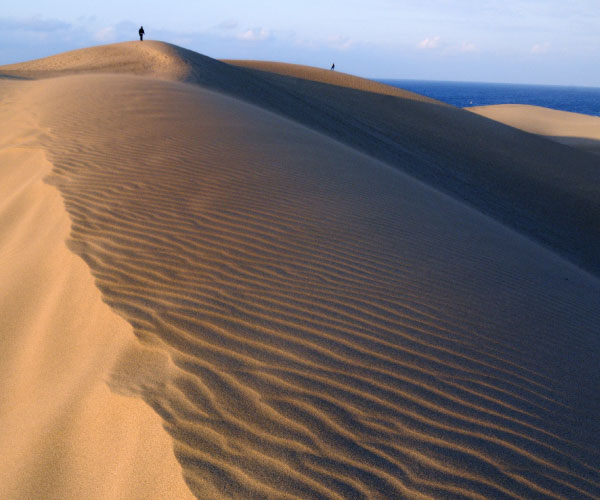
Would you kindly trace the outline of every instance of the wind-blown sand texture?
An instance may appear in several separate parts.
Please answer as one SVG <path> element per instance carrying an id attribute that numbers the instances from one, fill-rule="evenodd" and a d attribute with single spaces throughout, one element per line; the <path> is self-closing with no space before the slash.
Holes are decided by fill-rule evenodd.
<path id="1" fill-rule="evenodd" d="M 131 326 L 103 303 L 87 265 L 65 246 L 71 224 L 58 191 L 42 181 L 52 170 L 41 144 L 47 131 L 37 120 L 44 107 L 44 84 L 0 81 L 0 263 L 0 450 L 0 497 L 4 500 L 65 499 L 179 499 L 192 498 L 184 482 L 168 436 L 161 427 L 160 418 L 139 399 L 129 398 L 110 392 L 107 382 L 116 359 L 141 349 L 133 334 Z"/>
<path id="2" fill-rule="evenodd" d="M 466 109 L 474 113 L 528 132 L 540 135 L 560 143 L 600 155 L 600 117 L 592 116 L 528 105 L 505 104 L 501 105 L 472 107 Z"/>
<path id="3" fill-rule="evenodd" d="M 232 66 L 166 44 L 139 42 L 100 47 L 0 69 L 0 74 L 33 78 L 62 75 L 53 79 L 9 83 L 20 91 L 14 106 L 35 110 L 37 129 L 30 139 L 53 166 L 45 191 L 60 190 L 72 224 L 68 247 L 87 263 L 105 302 L 133 327 L 139 347 L 110 350 L 119 354 L 107 380 L 116 398 L 139 396 L 157 412 L 170 436 L 187 485 L 198 499 L 600 498 L 599 353 L 600 289 L 594 252 L 598 247 L 597 208 L 597 169 L 597 158 L 409 93 L 389 94 L 351 78 L 332 84 L 299 66 L 297 77 Z M 47 463 L 34 470 L 39 478 L 75 479 Z M 102 331 L 81 330 L 90 352 L 103 346 Z M 34 381 L 64 396 L 72 391 L 49 380 Z M 511 200 L 533 192 L 536 196 L 512 207 Z M 24 324 L 28 317 L 13 310 L 14 324 Z M 561 241 L 571 231 L 581 235 L 581 241 Z M 96 430 L 74 414 L 73 419 L 93 434 Z M 103 356 L 101 373 L 115 356 Z M 113 71 L 105 56 L 120 61 Z M 561 159 L 570 167 L 557 176 Z M 10 363 L 18 354 L 1 351 Z M 44 449 L 43 434 L 33 434 Z M 582 221 L 575 230 L 567 221 Z M 146 431 L 149 440 L 161 432 Z M 69 452 L 59 455 L 69 465 Z"/>

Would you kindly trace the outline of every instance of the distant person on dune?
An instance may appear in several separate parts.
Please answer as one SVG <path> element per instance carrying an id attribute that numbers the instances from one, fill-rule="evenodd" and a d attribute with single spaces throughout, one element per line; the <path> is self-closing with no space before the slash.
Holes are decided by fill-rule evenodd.
<path id="1" fill-rule="evenodd" d="M 143 37 L 145 33 L 144 28 L 143 30 L 143 26 L 141 26 L 139 30 L 139 33 L 140 41 L 143 41 Z"/>
<path id="2" fill-rule="evenodd" d="M 335 70 L 335 63 L 333 63 L 330 69 L 333 70 Z"/>

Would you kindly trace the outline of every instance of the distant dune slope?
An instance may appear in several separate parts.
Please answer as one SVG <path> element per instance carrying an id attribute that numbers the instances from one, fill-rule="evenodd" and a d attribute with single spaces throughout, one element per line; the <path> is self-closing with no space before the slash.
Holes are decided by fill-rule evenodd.
<path id="1" fill-rule="evenodd" d="M 535 106 L 507 104 L 506 105 L 484 106 L 467 108 L 467 110 L 477 114 L 528 132 L 546 137 L 560 143 L 600 155 L 600 117 L 562 111 Z"/>
<path id="2" fill-rule="evenodd" d="M 599 282 L 551 253 L 459 203 L 370 158 L 299 125 L 229 97 L 184 84 L 126 76 L 75 76 L 40 83 L 39 103 L 43 126 L 50 131 L 44 143 L 54 165 L 53 183 L 61 189 L 73 221 L 71 248 L 88 262 L 108 303 L 130 321 L 140 339 L 169 354 L 173 364 L 114 376 L 115 389 L 141 394 L 164 419 L 188 483 L 198 499 L 391 498 L 595 498 L 600 495 L 598 411 Z"/>
<path id="3" fill-rule="evenodd" d="M 435 100 L 406 90 L 380 83 L 375 81 L 351 75 L 346 73 L 308 66 L 277 62 L 242 60 L 224 60 L 222 61 L 235 66 L 291 77 L 295 79 L 297 84 L 301 84 L 301 80 L 307 80 L 361 91 L 410 99 L 423 102 L 435 103 L 441 105 L 445 104 Z"/>
<path id="4" fill-rule="evenodd" d="M 365 92 L 349 78 L 345 85 L 335 81 L 340 77 L 327 70 L 307 71 L 304 67 L 285 64 L 242 61 L 228 61 L 248 69 L 255 68 L 253 73 L 297 96 L 300 105 L 288 107 L 281 101 L 268 108 L 290 117 L 398 168 L 451 195 L 472 205 L 479 210 L 544 243 L 596 274 L 600 274 L 600 170 L 597 158 L 567 149 L 560 145 L 548 145 L 545 140 L 523 134 L 518 131 L 450 106 L 416 99 L 407 93 L 402 97 Z M 568 175 L 564 166 L 569 164 Z"/>
<path id="5" fill-rule="evenodd" d="M 600 172 L 597 158 L 583 152 L 576 152 L 559 144 L 548 145 L 546 141 L 476 115 L 412 93 L 341 73 L 280 63 L 231 61 L 227 64 L 179 47 L 159 42 L 128 42 L 66 53 L 46 59 L 0 68 L 0 74 L 39 77 L 76 72 L 125 72 L 191 82 L 234 96 L 275 112 L 315 129 L 406 172 L 549 246 L 596 275 L 600 275 Z"/>

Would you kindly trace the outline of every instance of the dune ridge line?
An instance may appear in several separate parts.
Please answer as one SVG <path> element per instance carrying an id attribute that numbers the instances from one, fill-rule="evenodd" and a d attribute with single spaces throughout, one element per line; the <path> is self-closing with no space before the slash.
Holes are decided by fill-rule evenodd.
<path id="1" fill-rule="evenodd" d="M 0 497 L 7 500 L 60 499 L 192 499 L 172 450 L 172 444 L 157 415 L 141 400 L 112 394 L 106 384 L 116 359 L 130 357 L 139 350 L 130 325 L 104 304 L 87 265 L 65 246 L 71 224 L 59 192 L 45 181 L 52 168 L 41 145 L 46 130 L 38 122 L 40 110 L 36 92 L 43 92 L 44 85 L 37 82 L 0 82 L 0 258 L 3 263 L 0 269 L 0 373 L 1 377 L 0 418 Z"/>

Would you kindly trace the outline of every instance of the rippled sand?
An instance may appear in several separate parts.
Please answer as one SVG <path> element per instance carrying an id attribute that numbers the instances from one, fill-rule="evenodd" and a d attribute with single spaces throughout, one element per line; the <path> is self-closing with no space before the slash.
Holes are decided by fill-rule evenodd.
<path id="1" fill-rule="evenodd" d="M 55 203 L 44 221 L 62 220 L 62 230 L 39 235 L 38 249 L 28 258 L 0 249 L 11 262 L 32 262 L 52 240 L 62 258 L 53 257 L 38 282 L 52 281 L 58 292 L 76 292 L 53 276 L 69 259 L 81 267 L 72 281 L 80 285 L 89 268 L 97 286 L 85 285 L 90 298 L 98 288 L 110 309 L 93 297 L 110 327 L 61 299 L 53 308 L 70 321 L 92 321 L 50 353 L 62 372 L 80 381 L 77 369 L 97 366 L 88 386 L 61 385 L 48 376 L 22 381 L 18 393 L 24 398 L 35 391 L 54 391 L 55 399 L 81 394 L 93 416 L 108 406 L 94 391 L 104 391 L 105 399 L 133 405 L 109 421 L 114 426 L 137 414 L 123 438 L 61 406 L 50 421 L 76 427 L 99 446 L 106 445 L 102 430 L 119 445 L 135 433 L 157 453 L 150 456 L 134 446 L 110 492 L 92 498 L 162 497 L 157 482 L 174 495 L 183 482 L 198 499 L 595 498 L 600 497 L 599 366 L 600 282 L 594 274 L 598 234 L 586 228 L 597 220 L 592 187 L 582 190 L 583 181 L 594 179 L 594 156 L 537 138 L 463 111 L 403 91 L 382 89 L 363 80 L 306 68 L 252 63 L 236 67 L 164 44 L 143 42 L 100 47 L 1 69 L 0 73 L 37 79 L 33 81 L 0 81 L 0 94 L 19 117 L 32 116 L 31 131 L 4 130 L 11 149 L 25 137 L 49 161 L 46 185 L 23 170 L 24 158 L 9 156 L 2 173 L 32 179 Z M 53 456 L 41 452 L 53 443 L 41 429 L 28 429 L 1 448 L 28 450 L 29 459 L 15 455 L 11 483 L 0 482 L 1 498 L 78 498 L 53 494 L 84 483 L 76 468 L 80 439 Z M 39 327 L 61 332 L 32 302 L 33 316 L 7 305 L 17 328 L 33 319 Z M 17 399 L 0 407 L 0 422 L 20 422 L 27 418 Z M 36 286 L 21 287 L 22 266 L 2 292 L 32 296 Z M 50 224 L 24 219 L 0 226 L 9 234 Z M 168 478 L 135 473 L 143 456 Z M 558 191 L 555 173 L 565 158 L 573 168 Z M 566 216 L 542 211 L 551 200 L 568 204 Z M 20 354 L 3 349 L 0 369 L 8 371 Z M 112 465 L 91 443 L 88 464 Z M 61 194 L 71 225 L 68 248 L 60 246 L 69 233 L 57 193 Z M 33 398 L 28 411 L 47 412 L 48 400 Z M 142 416 L 150 422 L 158 415 L 165 429 L 141 427 Z M 539 196 L 511 206 L 512 197 L 533 192 Z M 47 366 L 35 357 L 20 373 Z M 163 449 L 169 434 L 178 466 Z M 580 241 L 561 241 L 570 231 L 584 234 Z M 80 356 L 69 349 L 80 341 L 88 346 Z M 9 206 L 0 204 L 0 221 L 9 220 Z M 580 218 L 583 225 L 572 229 L 567 222 Z M 405 114 L 385 122 L 393 109 Z M 514 171 L 513 190 L 503 192 Z M 511 160 L 511 171 L 494 171 Z M 473 166 L 487 156 L 484 171 Z M 31 460 L 37 448 L 45 461 Z M 33 487 L 26 480 L 32 475 L 40 479 Z M 29 349 L 43 349 L 35 338 Z"/>

